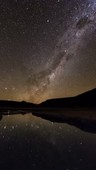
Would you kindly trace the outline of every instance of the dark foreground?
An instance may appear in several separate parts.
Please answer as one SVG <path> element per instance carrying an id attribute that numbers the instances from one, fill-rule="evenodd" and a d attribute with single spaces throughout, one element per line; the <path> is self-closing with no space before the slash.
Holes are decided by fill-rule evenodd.
<path id="1" fill-rule="evenodd" d="M 4 117 L 0 123 L 0 170 L 46 170 L 54 170 L 52 169 L 59 170 L 96 170 L 96 134 L 90 133 L 86 133 L 77 128 L 74 127 L 76 126 L 71 126 L 65 123 L 53 123 L 49 121 L 33 116 L 30 114 L 26 114 L 25 116 L 21 115 L 4 116 Z"/>
<path id="2" fill-rule="evenodd" d="M 96 170 L 96 89 L 81 95 L 74 98 L 49 100 L 39 105 L 35 105 L 30 103 L 22 102 L 0 101 L 0 113 L 1 117 L 0 126 L 0 170 L 39 170 L 43 169 L 50 170 L 56 169 L 54 170 Z"/>
<path id="3" fill-rule="evenodd" d="M 2 117 L 6 115 L 23 114 L 23 115 L 25 114 L 32 113 L 34 116 L 43 118 L 52 122 L 65 123 L 75 126 L 81 129 L 81 130 L 93 133 L 96 133 L 96 89 L 94 89 L 90 91 L 75 97 L 60 99 L 53 99 L 49 100 L 37 105 L 35 104 L 23 102 L 7 101 L 0 101 L 0 117 L 2 120 Z"/>

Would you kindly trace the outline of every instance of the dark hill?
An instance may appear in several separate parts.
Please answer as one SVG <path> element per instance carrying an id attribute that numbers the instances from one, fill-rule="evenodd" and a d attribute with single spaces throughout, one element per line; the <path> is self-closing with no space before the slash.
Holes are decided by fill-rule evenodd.
<path id="1" fill-rule="evenodd" d="M 40 104 L 40 107 L 49 107 L 53 108 L 56 107 L 54 108 L 62 107 L 60 108 L 73 107 L 71 108 L 76 107 L 96 107 L 96 89 L 92 89 L 94 90 L 91 90 L 82 94 L 79 95 L 75 97 L 64 98 L 54 99 L 48 100 Z"/>
<path id="2" fill-rule="evenodd" d="M 28 103 L 24 101 L 21 102 L 15 101 L 1 100 L 0 101 L 0 109 L 3 108 L 17 108 L 15 109 L 22 108 L 33 108 L 38 106 L 36 104 Z"/>
<path id="3" fill-rule="evenodd" d="M 75 97 L 61 98 L 51 99 L 41 103 L 42 104 L 37 104 L 29 103 L 24 101 L 20 102 L 16 101 L 0 100 L 0 109 L 3 108 L 23 108 L 21 109 L 29 108 L 33 109 L 36 108 L 36 109 L 44 107 L 42 108 L 58 108 L 62 107 L 60 108 L 73 107 L 96 107 L 96 89 L 92 89 L 94 90 L 91 90 L 82 94 L 79 95 Z"/>
<path id="4" fill-rule="evenodd" d="M 75 97 L 63 98 L 51 99 L 41 103 L 42 104 L 37 104 L 29 103 L 24 101 L 20 102 L 14 101 L 0 100 L 0 108 L 15 108 L 19 109 L 17 108 L 23 108 L 21 109 L 30 108 L 32 109 L 37 108 L 35 109 L 44 108 L 68 108 L 66 107 L 70 108 L 73 107 L 71 108 L 76 107 L 96 107 L 96 89 L 92 89 L 94 90 L 91 90 L 82 94 L 79 95 Z"/>
<path id="5" fill-rule="evenodd" d="M 41 103 L 37 105 L 35 104 L 25 102 L 7 101 L 1 100 L 0 103 L 0 119 L 2 119 L 2 116 L 5 115 L 24 114 L 31 113 L 35 116 L 40 117 L 47 120 L 54 122 L 63 123 L 67 123 L 71 125 L 73 125 L 85 131 L 93 133 L 96 133 L 96 89 L 94 89 L 79 95 L 75 97 L 66 98 L 56 99 L 51 99 Z"/>

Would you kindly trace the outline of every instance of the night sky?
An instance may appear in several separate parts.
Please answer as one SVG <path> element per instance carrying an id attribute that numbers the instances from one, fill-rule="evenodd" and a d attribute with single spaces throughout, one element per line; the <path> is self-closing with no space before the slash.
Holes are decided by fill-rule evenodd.
<path id="1" fill-rule="evenodd" d="M 0 0 L 0 99 L 17 100 L 21 101 L 23 100 L 32 102 L 39 103 L 49 98 L 73 96 L 85 91 L 96 87 L 96 0 L 30 0 Z"/>
<path id="2" fill-rule="evenodd" d="M 74 96 L 91 89 L 96 88 L 96 0 L 0 0 L 0 100 L 4 99 L 20 101 L 29 101 L 35 103 L 39 103 L 48 99 L 60 97 Z M 31 114 L 26 115 L 6 116 L 0 121 L 0 170 L 53 170 L 96 170 L 96 134 L 81 131 L 81 130 L 67 124 L 53 123 L 36 117 Z"/>

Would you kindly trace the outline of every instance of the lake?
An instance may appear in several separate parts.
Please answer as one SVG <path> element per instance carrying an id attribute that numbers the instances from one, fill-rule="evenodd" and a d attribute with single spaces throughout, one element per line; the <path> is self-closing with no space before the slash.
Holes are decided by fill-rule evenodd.
<path id="1" fill-rule="evenodd" d="M 31 115 L 32 114 L 29 114 L 24 116 L 20 115 L 14 116 L 4 116 L 0 123 L 0 170 L 14 169 L 19 170 L 38 170 L 42 169 L 47 170 L 51 169 L 60 170 L 95 170 L 96 168 L 96 134 L 92 134 L 87 132 L 82 131 L 79 129 L 64 123 L 53 123 L 49 121 L 41 119 Z"/>

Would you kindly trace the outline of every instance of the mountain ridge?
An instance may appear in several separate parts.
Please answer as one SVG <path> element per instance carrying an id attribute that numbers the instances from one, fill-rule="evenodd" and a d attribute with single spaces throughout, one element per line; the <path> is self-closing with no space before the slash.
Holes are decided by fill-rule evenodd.
<path id="1" fill-rule="evenodd" d="M 52 107 L 56 107 L 56 105 L 60 107 L 65 107 L 63 106 L 68 107 L 77 107 L 75 106 L 80 107 L 85 107 L 83 106 L 88 107 L 96 107 L 96 88 L 93 89 L 84 93 L 78 95 L 74 97 L 60 98 L 46 100 L 46 101 L 41 103 L 40 106 L 45 107 L 51 106 Z"/>
<path id="2" fill-rule="evenodd" d="M 0 121 L 4 115 L 10 115 L 25 114 L 32 113 L 32 115 L 55 123 L 66 123 L 70 125 L 74 126 L 84 131 L 90 132 L 92 133 L 96 133 L 96 89 L 92 89 L 92 90 L 86 92 L 74 97 L 57 99 L 51 99 L 41 103 L 42 104 L 38 104 L 28 103 L 24 101 L 20 102 L 15 101 L 11 101 L 1 100 L 0 103 Z"/>
<path id="3" fill-rule="evenodd" d="M 65 108 L 67 106 L 73 106 L 71 105 L 75 106 L 73 105 L 77 106 L 76 105 L 78 106 L 83 106 L 85 103 L 86 107 L 87 105 L 91 105 L 90 106 L 94 104 L 95 106 L 96 102 L 95 103 L 96 99 L 96 88 L 95 88 L 91 90 L 83 93 L 76 96 L 69 97 L 65 98 L 59 98 L 49 99 L 39 104 L 35 104 L 30 102 L 22 101 L 21 102 L 17 101 L 5 100 L 0 100 L 0 107 L 12 107 L 10 106 L 16 107 L 14 106 L 19 107 L 48 107 L 49 105 L 51 108 L 53 103 L 53 107 L 64 106 L 65 104 Z M 81 101 L 81 105 L 80 104 Z M 59 105 L 56 105 L 57 104 Z"/>

